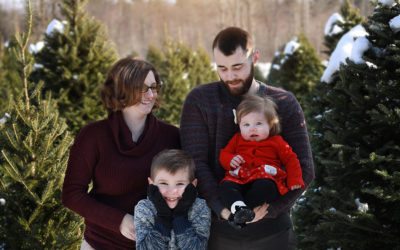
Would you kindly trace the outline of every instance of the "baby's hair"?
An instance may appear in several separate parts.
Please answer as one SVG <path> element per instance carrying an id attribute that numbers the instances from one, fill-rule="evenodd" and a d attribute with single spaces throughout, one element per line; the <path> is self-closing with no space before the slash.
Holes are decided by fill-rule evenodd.
<path id="1" fill-rule="evenodd" d="M 153 158 L 151 168 L 150 177 L 153 181 L 159 170 L 165 170 L 170 173 L 173 174 L 180 170 L 188 170 L 188 176 L 191 183 L 195 178 L 195 164 L 192 158 L 187 154 L 181 150 L 175 149 L 171 149 L 169 150 L 164 150 L 159 153 Z"/>
<path id="2" fill-rule="evenodd" d="M 246 95 L 242 101 L 237 108 L 237 114 L 238 124 L 240 124 L 241 118 L 246 115 L 252 112 L 259 112 L 263 113 L 270 126 L 270 136 L 279 134 L 281 130 L 280 126 L 279 119 L 277 112 L 277 106 L 271 98 L 267 97 L 262 97 L 255 95 Z"/>

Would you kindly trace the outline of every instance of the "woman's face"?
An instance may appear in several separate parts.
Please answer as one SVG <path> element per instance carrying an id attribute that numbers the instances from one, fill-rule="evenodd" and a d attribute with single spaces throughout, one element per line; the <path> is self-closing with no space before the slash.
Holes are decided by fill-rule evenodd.
<path id="1" fill-rule="evenodd" d="M 143 115 L 145 115 L 149 114 L 152 110 L 156 101 L 158 95 L 157 90 L 158 89 L 154 74 L 151 70 L 149 72 L 144 82 L 141 93 L 141 101 L 136 104 L 132 106 L 126 108 L 134 111 L 139 113 Z"/>

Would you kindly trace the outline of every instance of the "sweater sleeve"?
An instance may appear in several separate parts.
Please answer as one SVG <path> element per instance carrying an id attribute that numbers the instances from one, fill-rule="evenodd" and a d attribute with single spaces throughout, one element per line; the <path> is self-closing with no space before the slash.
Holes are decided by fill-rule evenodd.
<path id="1" fill-rule="evenodd" d="M 98 150 L 96 147 L 94 139 L 88 132 L 90 128 L 85 127 L 77 136 L 71 149 L 64 181 L 62 193 L 62 203 L 66 206 L 80 215 L 90 222 L 118 233 L 121 233 L 119 228 L 125 212 L 97 201 L 88 193 L 89 185 L 93 178 L 93 174 L 96 163 L 98 160 Z"/>
<path id="2" fill-rule="evenodd" d="M 306 189 L 314 177 L 314 168 L 311 150 L 304 114 L 298 102 L 293 94 L 289 93 L 284 104 L 280 105 L 278 111 L 281 118 L 282 131 L 281 135 L 292 148 L 295 153 L 296 153 L 301 165 L 303 179 Z M 276 201 L 269 205 L 267 217 L 272 218 L 276 217 L 284 212 L 288 212 L 303 191 L 302 189 L 298 190 L 290 191 Z"/>
<path id="3" fill-rule="evenodd" d="M 168 249 L 168 245 L 170 241 L 170 237 L 162 235 L 159 231 L 155 229 L 155 221 L 156 211 L 153 205 L 149 200 L 145 199 L 140 201 L 135 207 L 134 216 L 134 222 L 136 233 L 136 249 L 141 250 L 164 249 Z"/>
<path id="4" fill-rule="evenodd" d="M 236 154 L 237 138 L 238 134 L 235 134 L 235 136 L 233 136 L 225 148 L 221 149 L 219 158 L 221 165 L 222 166 L 223 166 L 225 170 L 231 170 L 231 168 L 230 163 L 232 159 Z"/>
<path id="5" fill-rule="evenodd" d="M 287 176 L 287 187 L 289 188 L 295 185 L 300 185 L 302 189 L 303 187 L 304 189 L 304 183 L 302 177 L 302 173 L 300 163 L 298 159 L 296 154 L 292 151 L 292 149 L 288 144 L 281 136 L 277 136 L 276 139 L 277 139 L 277 143 L 279 147 L 278 153 L 282 163 L 285 167 Z"/>
<path id="6" fill-rule="evenodd" d="M 189 212 L 189 221 L 191 225 L 189 226 L 181 233 L 176 232 L 176 244 L 179 249 L 197 249 L 202 250 L 207 248 L 207 244 L 210 232 L 211 218 L 211 213 L 204 200 L 198 198 L 193 205 L 191 210 Z"/>
<path id="7" fill-rule="evenodd" d="M 201 99 L 200 93 L 194 89 L 187 97 L 183 106 L 180 124 L 180 130 L 181 142 L 183 150 L 193 157 L 196 165 L 196 176 L 199 180 L 199 184 L 198 186 L 200 195 L 206 200 L 214 212 L 219 216 L 223 208 L 222 204 L 218 197 L 218 184 L 219 182 L 209 162 L 209 139 L 207 121 L 207 114 L 203 112 L 201 107 L 204 106 Z"/>

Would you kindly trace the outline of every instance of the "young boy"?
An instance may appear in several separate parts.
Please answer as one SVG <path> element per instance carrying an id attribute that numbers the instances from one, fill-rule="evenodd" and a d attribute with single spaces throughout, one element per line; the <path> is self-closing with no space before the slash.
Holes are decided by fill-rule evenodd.
<path id="1" fill-rule="evenodd" d="M 136 231 L 136 249 L 206 249 L 209 236 L 211 219 L 211 213 L 204 200 L 197 197 L 195 173 L 195 168 L 194 161 L 186 154 L 180 150 L 164 150 L 154 157 L 151 168 L 148 191 L 148 198 L 140 201 L 135 207 L 134 216 L 134 223 Z"/>
<path id="2" fill-rule="evenodd" d="M 226 147 L 221 150 L 220 157 L 221 166 L 226 170 L 226 174 L 220 185 L 220 196 L 225 206 L 231 209 L 231 215 L 228 220 L 231 225 L 239 229 L 243 227 L 254 218 L 254 213 L 252 209 L 265 203 L 269 203 L 275 201 L 279 196 L 287 193 L 288 191 L 297 189 L 304 188 L 304 183 L 302 177 L 302 173 L 299 161 L 296 155 L 286 141 L 279 135 L 280 129 L 279 118 L 276 111 L 276 105 L 271 99 L 253 95 L 248 95 L 242 100 L 237 109 L 237 121 L 241 131 L 234 135 Z"/>

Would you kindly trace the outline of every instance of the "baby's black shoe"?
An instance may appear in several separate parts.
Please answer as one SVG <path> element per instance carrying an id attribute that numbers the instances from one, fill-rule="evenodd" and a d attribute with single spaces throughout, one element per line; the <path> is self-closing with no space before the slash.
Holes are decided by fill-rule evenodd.
<path id="1" fill-rule="evenodd" d="M 244 224 L 244 223 L 252 221 L 254 219 L 255 215 L 254 211 L 246 206 L 236 206 L 236 211 L 234 214 L 234 222 L 237 224 Z"/>
<path id="2" fill-rule="evenodd" d="M 228 221 L 229 224 L 236 229 L 240 229 L 246 226 L 246 222 L 249 222 L 253 220 L 255 216 L 255 215 L 254 211 L 250 209 L 246 206 L 236 206 L 235 209 L 236 211 L 229 216 Z"/>

